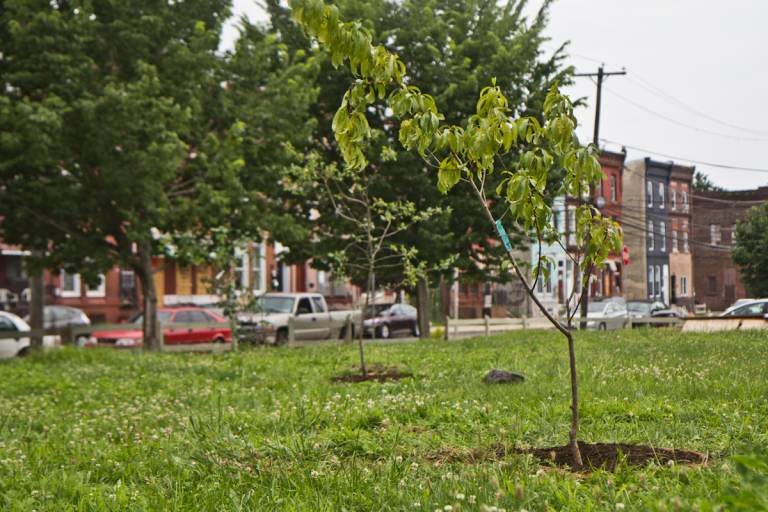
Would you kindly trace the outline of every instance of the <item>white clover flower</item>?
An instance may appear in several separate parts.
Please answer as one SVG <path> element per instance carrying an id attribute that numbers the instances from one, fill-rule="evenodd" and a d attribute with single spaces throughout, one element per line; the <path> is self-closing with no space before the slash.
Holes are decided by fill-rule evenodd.
<path id="1" fill-rule="evenodd" d="M 456 499 L 460 501 L 463 501 L 465 499 L 465 495 L 461 493 L 457 493 L 455 496 Z"/>
<path id="2" fill-rule="evenodd" d="M 317 470 L 312 470 L 310 473 L 310 477 L 314 479 L 318 478 L 320 476 L 320 472 L 316 471 Z"/>

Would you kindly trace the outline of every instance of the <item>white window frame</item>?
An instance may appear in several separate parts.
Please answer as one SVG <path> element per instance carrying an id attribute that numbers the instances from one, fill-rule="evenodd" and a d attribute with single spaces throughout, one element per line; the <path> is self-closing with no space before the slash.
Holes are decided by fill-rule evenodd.
<path id="1" fill-rule="evenodd" d="M 86 284 L 86 297 L 91 298 L 102 298 L 106 297 L 106 274 L 99 274 L 100 281 L 99 285 L 95 288 L 91 288 Z"/>
<path id="2" fill-rule="evenodd" d="M 736 235 L 736 231 L 737 225 L 735 224 L 734 223 L 731 227 L 731 245 L 735 245 L 736 243 L 737 238 Z"/>
<path id="3" fill-rule="evenodd" d="M 688 295 L 688 283 L 687 276 L 683 275 L 680 278 L 680 285 L 681 291 L 680 295 L 683 297 L 687 297 Z"/>
<path id="4" fill-rule="evenodd" d="M 654 237 L 654 232 L 653 221 L 648 220 L 648 231 L 647 235 L 648 241 L 648 250 L 652 252 L 655 248 Z"/>
<path id="5" fill-rule="evenodd" d="M 660 248 L 661 252 L 666 252 L 666 223 L 662 221 L 662 222 L 659 223 L 660 237 Z"/>
<path id="6" fill-rule="evenodd" d="M 683 252 L 688 254 L 689 250 L 689 246 L 688 231 L 686 230 L 687 231 L 683 231 Z"/>
<path id="7" fill-rule="evenodd" d="M 59 275 L 60 281 L 60 296 L 64 298 L 77 298 L 81 297 L 81 281 L 79 273 L 71 274 L 73 280 L 74 288 L 70 290 L 65 289 L 64 285 L 67 274 L 66 270 L 61 270 Z"/>
<path id="8" fill-rule="evenodd" d="M 688 201 L 687 192 L 682 190 L 681 194 L 681 198 L 682 210 L 685 212 L 689 211 L 688 210 Z"/>
<path id="9" fill-rule="evenodd" d="M 610 184 L 611 190 L 610 189 L 611 198 L 611 202 L 615 203 L 617 200 L 618 195 L 617 192 L 617 186 L 618 184 L 617 179 L 615 175 L 611 175 L 610 180 Z"/>
<path id="10" fill-rule="evenodd" d="M 656 297 L 660 297 L 663 295 L 662 284 L 663 286 L 661 267 L 657 265 L 655 266 L 655 270 L 656 286 L 655 284 L 656 292 Z"/>
<path id="11" fill-rule="evenodd" d="M 249 273 L 250 268 L 249 263 L 249 257 L 248 252 L 245 247 L 235 247 L 234 252 L 234 257 L 235 261 L 234 272 L 236 278 L 235 287 L 237 290 L 244 291 L 248 289 L 250 284 Z"/>
<path id="12" fill-rule="evenodd" d="M 675 188 L 670 187 L 670 206 L 671 210 L 676 210 L 677 208 L 677 192 Z"/>
<path id="13" fill-rule="evenodd" d="M 654 273 L 654 268 L 651 264 L 648 268 L 648 276 L 649 288 L 648 292 L 650 298 L 654 297 L 655 280 Z"/>
<path id="14" fill-rule="evenodd" d="M 675 252 L 679 252 L 678 237 L 678 231 L 676 230 L 672 230 L 671 235 L 672 247 L 672 251 Z"/>
<path id="15" fill-rule="evenodd" d="M 720 245 L 722 238 L 721 232 L 720 225 L 716 224 L 710 224 L 710 245 L 716 246 Z"/>
<path id="16" fill-rule="evenodd" d="M 652 208 L 653 206 L 653 185 L 652 181 L 648 180 L 646 183 L 647 207 Z"/>
<path id="17" fill-rule="evenodd" d="M 250 262 L 250 270 L 253 277 L 252 282 L 254 292 L 266 292 L 266 245 L 262 243 L 253 243 L 253 257 Z M 255 277 L 258 271 L 258 279 Z"/>
<path id="18" fill-rule="evenodd" d="M 659 208 L 664 210 L 665 206 L 665 190 L 664 183 L 660 182 L 658 183 L 659 187 Z"/>

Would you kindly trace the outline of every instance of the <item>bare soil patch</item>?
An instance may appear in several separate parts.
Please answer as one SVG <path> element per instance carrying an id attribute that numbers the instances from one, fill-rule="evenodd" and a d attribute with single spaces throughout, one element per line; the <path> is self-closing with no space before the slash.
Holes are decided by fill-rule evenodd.
<path id="1" fill-rule="evenodd" d="M 384 382 L 390 380 L 397 380 L 405 378 L 413 377 L 413 373 L 401 371 L 394 367 L 386 368 L 379 366 L 373 366 L 368 369 L 367 373 L 364 377 L 362 372 L 358 369 L 353 373 L 338 375 L 330 379 L 334 382 L 357 383 L 371 381 Z"/>
<path id="2" fill-rule="evenodd" d="M 707 455 L 699 452 L 686 450 L 658 448 L 644 445 L 605 443 L 592 444 L 580 442 L 579 445 L 582 458 L 585 468 L 600 468 L 613 471 L 621 461 L 634 466 L 642 466 L 654 463 L 665 465 L 673 463 L 677 464 L 694 465 L 705 464 L 708 459 Z M 573 464 L 572 452 L 569 445 L 546 448 L 516 449 L 517 453 L 531 454 L 543 463 L 549 463 L 557 466 L 572 468 Z"/>

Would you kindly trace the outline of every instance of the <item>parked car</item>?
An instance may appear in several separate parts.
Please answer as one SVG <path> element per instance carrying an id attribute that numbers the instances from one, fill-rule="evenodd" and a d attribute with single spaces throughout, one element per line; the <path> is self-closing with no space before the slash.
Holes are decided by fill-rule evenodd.
<path id="1" fill-rule="evenodd" d="M 324 296 L 318 293 L 285 293 L 271 292 L 258 297 L 254 303 L 253 310 L 237 316 L 240 332 L 244 339 L 249 341 L 272 344 L 282 344 L 289 340 L 289 322 L 293 323 L 295 340 L 312 340 L 342 338 L 346 337 L 347 317 L 351 322 L 351 336 L 361 324 L 361 312 L 357 310 L 341 310 L 329 311 Z"/>
<path id="2" fill-rule="evenodd" d="M 623 327 L 623 323 L 619 321 L 599 320 L 589 321 L 590 318 L 602 319 L 623 318 L 627 317 L 627 310 L 625 305 L 618 301 L 612 300 L 602 300 L 596 301 L 589 301 L 587 315 L 587 328 L 603 330 L 612 329 L 619 329 Z"/>
<path id="3" fill-rule="evenodd" d="M 768 299 L 758 299 L 754 300 L 751 300 L 745 304 L 738 305 L 730 308 L 720 315 L 720 317 L 764 317 L 768 312 Z"/>
<path id="4" fill-rule="evenodd" d="M 627 303 L 628 316 L 631 318 L 656 317 L 666 317 L 683 318 L 687 317 L 687 313 L 682 309 L 671 308 L 661 301 L 643 300 L 632 300 Z M 634 322 L 633 327 L 654 325 L 661 326 L 664 324 L 658 324 L 638 323 Z"/>
<path id="5" fill-rule="evenodd" d="M 406 304 L 384 304 L 382 305 L 376 305 L 375 309 L 369 310 L 364 321 L 364 334 L 367 336 L 375 336 L 379 338 L 388 338 L 396 333 L 409 333 L 415 336 L 419 336 L 419 331 L 416 308 Z"/>
<path id="6" fill-rule="evenodd" d="M 90 326 L 91 322 L 87 315 L 80 309 L 68 306 L 56 305 L 44 306 L 44 329 L 62 329 L 71 326 Z M 90 337 L 90 332 L 78 333 L 75 339 L 76 345 L 81 346 L 85 345 Z M 29 314 L 23 319 L 29 323 Z"/>
<path id="7" fill-rule="evenodd" d="M 28 332 L 31 330 L 29 325 L 23 319 L 12 313 L 0 311 L 0 359 L 5 359 L 23 355 L 27 353 L 30 347 L 31 341 L 29 337 L 15 338 L 3 337 L 3 333 L 13 333 Z M 50 336 L 45 336 L 43 340 L 43 346 L 48 347 L 55 345 L 55 339 Z"/>
<path id="8" fill-rule="evenodd" d="M 157 310 L 158 319 L 161 324 L 171 324 L 163 327 L 163 339 L 165 345 L 201 343 L 226 343 L 231 342 L 232 338 L 231 330 L 226 319 L 203 308 L 197 307 L 182 307 L 180 308 L 161 308 Z M 94 332 L 89 341 L 89 345 L 120 347 L 139 347 L 143 345 L 143 335 L 141 327 L 144 315 L 139 314 L 130 321 L 132 325 L 124 330 L 112 331 Z M 172 324 L 199 323 L 217 324 L 197 327 L 177 327 Z"/>

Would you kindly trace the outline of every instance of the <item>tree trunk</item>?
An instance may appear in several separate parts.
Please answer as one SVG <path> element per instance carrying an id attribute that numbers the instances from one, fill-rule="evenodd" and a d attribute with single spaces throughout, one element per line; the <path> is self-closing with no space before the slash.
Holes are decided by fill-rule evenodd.
<path id="1" fill-rule="evenodd" d="M 364 346 L 364 328 L 365 316 L 370 309 L 372 309 L 371 302 L 371 294 L 373 273 L 369 272 L 367 283 L 366 297 L 362 315 L 363 322 L 360 330 L 358 338 L 360 362 L 361 373 L 364 378 L 367 378 L 367 369 L 365 361 Z M 372 324 L 372 337 L 375 338 L 375 333 L 376 327 Z"/>
<path id="2" fill-rule="evenodd" d="M 151 246 L 150 241 L 144 241 L 139 244 L 140 265 L 137 271 L 142 288 L 143 308 L 143 319 L 142 326 L 144 347 L 152 351 L 159 351 L 161 348 L 159 334 L 157 327 L 157 294 L 153 277 Z"/>
<path id="3" fill-rule="evenodd" d="M 571 411 L 572 409 L 571 426 L 569 436 L 570 446 L 574 464 L 574 469 L 580 469 L 583 465 L 578 442 L 579 413 L 578 410 L 578 388 L 576 368 L 575 346 L 574 342 L 573 335 L 569 330 L 566 336 L 568 341 L 571 390 Z"/>
<path id="4" fill-rule="evenodd" d="M 30 326 L 33 331 L 44 329 L 44 274 L 42 269 L 33 271 L 30 277 L 30 309 L 29 313 L 30 319 Z M 31 336 L 31 349 L 36 350 L 41 349 L 43 345 L 43 335 Z M 33 251 L 33 258 L 38 260 L 43 256 L 39 251 Z"/>
<path id="5" fill-rule="evenodd" d="M 417 284 L 417 320 L 420 334 L 420 338 L 425 339 L 429 338 L 431 334 L 430 330 L 431 310 L 429 283 L 427 276 L 423 276 L 418 279 Z"/>

